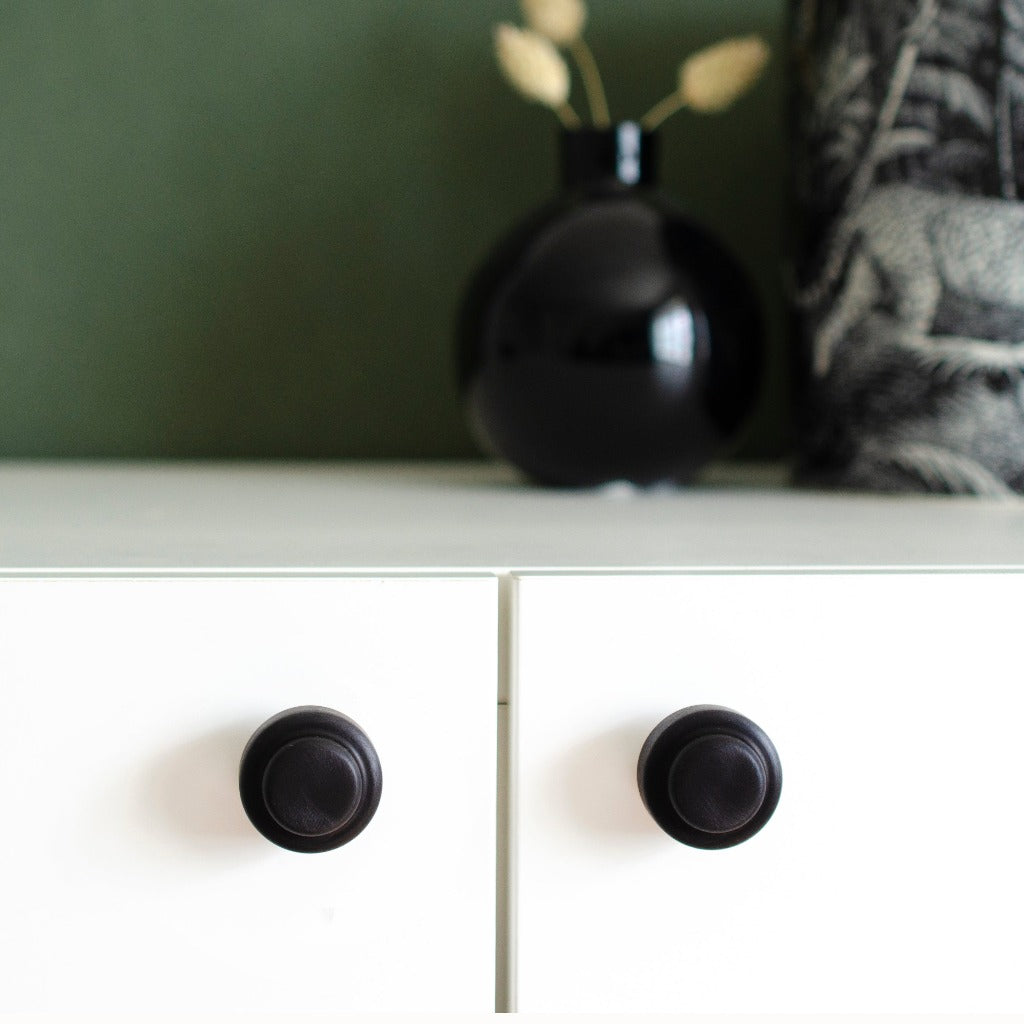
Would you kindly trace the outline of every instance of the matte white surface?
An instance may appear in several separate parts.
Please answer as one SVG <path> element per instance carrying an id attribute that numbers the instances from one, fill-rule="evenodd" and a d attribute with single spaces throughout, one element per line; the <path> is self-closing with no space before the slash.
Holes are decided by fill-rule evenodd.
<path id="1" fill-rule="evenodd" d="M 0 580 L 0 774 L 4 823 L 0 855 L 0 1012 L 228 1011 L 491 1010 L 494 996 L 496 582 L 485 579 L 320 579 Z M 361 836 L 334 852 L 307 856 L 278 849 L 256 833 L 243 814 L 236 789 L 239 755 L 252 730 L 277 711 L 306 703 L 324 704 L 351 716 L 366 730 L 382 759 L 383 795 L 377 814 Z"/>
<path id="2" fill-rule="evenodd" d="M 153 464 L 0 463 L 0 570 L 188 570 L 224 569 L 337 570 L 668 569 L 682 567 L 1024 565 L 1024 502 L 1000 503 L 970 499 L 819 494 L 785 490 L 781 471 L 739 467 L 715 470 L 706 486 L 687 490 L 567 492 L 535 489 L 519 483 L 507 469 L 486 464 Z"/>
<path id="3" fill-rule="evenodd" d="M 1021 814 L 1023 693 L 1017 651 L 1024 575 L 858 575 L 535 577 L 516 582 L 517 667 L 512 699 L 518 718 L 518 1008 L 527 1011 L 942 1013 L 1024 1012 L 1024 819 Z M 636 783 L 636 760 L 648 732 L 671 712 L 702 702 L 731 706 L 762 726 L 777 746 L 785 774 L 780 805 L 762 832 L 732 850 L 700 851 L 676 843 L 653 824 L 642 805 Z"/>

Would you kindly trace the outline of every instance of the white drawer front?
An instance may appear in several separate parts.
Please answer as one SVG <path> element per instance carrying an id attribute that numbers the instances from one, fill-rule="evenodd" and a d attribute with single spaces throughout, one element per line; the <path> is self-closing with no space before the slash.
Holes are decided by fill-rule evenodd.
<path id="1" fill-rule="evenodd" d="M 493 1007 L 494 938 L 496 583 L 488 579 L 307 579 L 0 580 L 0 762 L 6 822 L 0 853 L 0 1011 L 189 1010 L 221 1011 L 486 1010 Z M 333 852 L 310 855 L 281 850 L 257 834 L 240 809 L 238 759 L 250 733 L 272 714 L 304 703 L 324 705 L 352 717 L 373 740 L 383 768 L 383 794 L 376 815 L 362 834 Z"/>
<path id="2" fill-rule="evenodd" d="M 518 1008 L 524 1010 L 731 1012 L 1022 1012 L 1024 948 L 1024 694 L 1018 646 L 1024 577 L 1016 575 L 878 575 L 526 577 L 516 582 L 517 668 L 513 703 L 518 717 L 517 890 Z M 677 843 L 655 825 L 639 799 L 636 760 L 649 731 L 675 710 L 700 703 L 729 706 L 761 725 L 779 751 L 783 773 L 781 801 L 761 833 L 730 849 L 702 850 Z"/>

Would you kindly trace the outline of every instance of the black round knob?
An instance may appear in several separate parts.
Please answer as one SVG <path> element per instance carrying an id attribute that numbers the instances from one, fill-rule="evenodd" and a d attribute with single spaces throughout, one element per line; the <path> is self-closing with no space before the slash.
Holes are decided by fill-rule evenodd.
<path id="1" fill-rule="evenodd" d="M 716 706 L 704 705 L 683 709 L 664 719 L 650 734 L 641 752 L 638 765 L 638 782 L 643 802 L 659 827 L 679 842 L 702 849 L 718 849 L 737 845 L 757 833 L 768 821 L 777 806 L 781 790 L 782 774 L 778 754 L 770 739 L 756 724 L 733 710 Z"/>
<path id="2" fill-rule="evenodd" d="M 350 841 L 366 827 L 377 809 L 382 789 L 382 776 L 379 758 L 368 736 L 350 718 L 328 708 L 305 706 L 278 713 L 257 729 L 242 752 L 239 780 L 241 800 L 248 817 L 259 832 L 274 843 L 291 851 L 311 853 L 334 849 Z"/>

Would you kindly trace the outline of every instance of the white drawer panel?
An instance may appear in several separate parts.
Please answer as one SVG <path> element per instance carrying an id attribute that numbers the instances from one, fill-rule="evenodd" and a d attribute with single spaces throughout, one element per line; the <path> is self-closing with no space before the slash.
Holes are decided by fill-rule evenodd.
<path id="1" fill-rule="evenodd" d="M 1024 742 L 1024 695 L 1018 644 L 1024 577 L 1016 575 L 875 575 L 526 577 L 516 582 L 517 672 L 513 702 L 518 717 L 517 890 L 518 1007 L 526 1011 L 805 1012 L 1021 1012 L 1024 1008 Z M 637 757 L 650 730 L 676 709 L 705 703 L 732 707 L 761 726 L 779 750 L 784 778 L 778 810 L 759 834 L 730 849 L 702 850 L 677 843 L 653 824 L 638 795 Z"/>
<path id="2" fill-rule="evenodd" d="M 493 1007 L 494 943 L 496 583 L 489 579 L 165 579 L 140 580 L 0 580 L 0 765 L 6 822 L 0 853 L 0 1011 L 201 1010 L 214 1011 L 487 1010 Z M 260 837 L 245 817 L 238 798 L 238 759 L 250 733 L 272 714 L 304 703 L 325 705 L 351 717 L 367 732 L 381 758 L 384 791 L 376 815 L 362 834 L 336 851 L 312 855 L 288 852 Z"/>

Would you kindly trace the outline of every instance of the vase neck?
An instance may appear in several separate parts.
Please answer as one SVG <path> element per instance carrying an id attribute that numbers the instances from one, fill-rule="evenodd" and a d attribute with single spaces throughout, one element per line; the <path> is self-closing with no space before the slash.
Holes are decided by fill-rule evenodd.
<path id="1" fill-rule="evenodd" d="M 638 123 L 626 121 L 606 129 L 586 128 L 564 131 L 561 136 L 561 174 L 563 186 L 568 188 L 598 184 L 625 186 L 649 185 L 655 183 L 656 137 L 653 133 L 644 132 Z"/>

